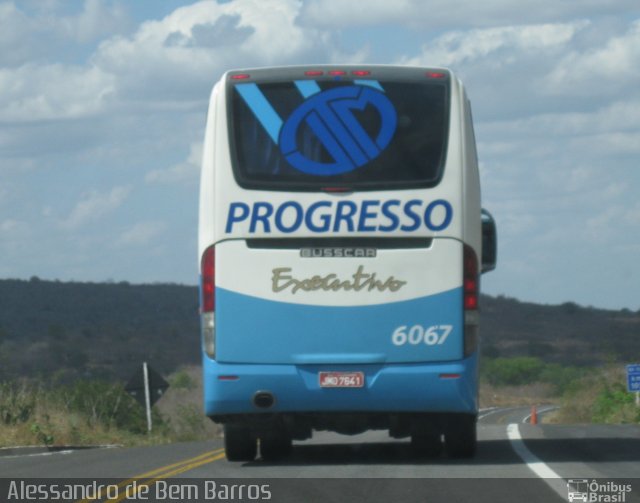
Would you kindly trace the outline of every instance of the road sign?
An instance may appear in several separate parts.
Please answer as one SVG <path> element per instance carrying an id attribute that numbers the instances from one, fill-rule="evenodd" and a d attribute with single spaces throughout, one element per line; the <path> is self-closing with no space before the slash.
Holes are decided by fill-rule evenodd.
<path id="1" fill-rule="evenodd" d="M 629 392 L 640 392 L 640 364 L 631 364 L 626 366 L 627 372 L 627 388 Z"/>
<path id="2" fill-rule="evenodd" d="M 150 368 L 145 361 L 140 372 L 136 372 L 125 387 L 126 391 L 145 407 L 146 411 L 148 431 L 151 432 L 152 426 L 151 406 L 160 398 L 169 385 L 157 372 Z"/>
<path id="3" fill-rule="evenodd" d="M 168 388 L 169 384 L 164 380 L 162 376 L 149 366 L 147 366 L 149 389 L 149 401 L 151 406 L 157 402 Z M 143 406 L 146 406 L 145 389 L 144 365 L 134 374 L 125 387 L 126 391 Z"/>

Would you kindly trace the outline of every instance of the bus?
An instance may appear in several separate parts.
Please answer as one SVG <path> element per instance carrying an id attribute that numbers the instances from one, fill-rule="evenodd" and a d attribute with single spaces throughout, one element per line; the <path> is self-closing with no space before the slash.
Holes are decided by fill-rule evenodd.
<path id="1" fill-rule="evenodd" d="M 293 441 L 309 439 L 316 430 L 352 435 L 374 429 L 387 430 L 392 438 L 409 438 L 417 453 L 434 454 L 444 449 L 454 458 L 475 455 L 478 400 L 479 289 L 480 274 L 496 267 L 496 225 L 490 213 L 481 208 L 479 173 L 470 104 L 461 82 L 447 69 L 373 65 L 317 65 L 228 71 L 215 85 L 211 93 L 204 142 L 200 189 L 198 250 L 205 415 L 223 427 L 226 456 L 229 461 L 251 461 L 259 454 L 263 460 L 277 460 L 290 454 Z"/>

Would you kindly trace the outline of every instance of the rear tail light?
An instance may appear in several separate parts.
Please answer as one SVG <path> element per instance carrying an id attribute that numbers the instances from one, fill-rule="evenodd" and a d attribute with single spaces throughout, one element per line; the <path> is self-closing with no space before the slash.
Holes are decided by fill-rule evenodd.
<path id="1" fill-rule="evenodd" d="M 479 303 L 479 269 L 477 256 L 473 248 L 468 245 L 464 245 L 463 260 L 463 294 L 464 316 L 465 323 L 464 330 L 464 352 L 465 358 L 477 350 L 478 345 L 479 323 L 479 315 L 478 311 Z"/>
<path id="2" fill-rule="evenodd" d="M 215 249 L 213 245 L 206 249 L 202 257 L 201 268 L 201 326 L 203 346 L 205 351 L 211 358 L 215 357 L 215 259 Z"/>
<path id="3" fill-rule="evenodd" d="M 215 311 L 215 251 L 214 246 L 210 246 L 203 254 L 201 266 L 201 277 L 202 311 L 203 313 Z"/>
<path id="4" fill-rule="evenodd" d="M 463 272 L 464 307 L 465 310 L 477 310 L 478 308 L 479 285 L 478 264 L 477 256 L 474 250 L 468 245 L 464 245 Z"/>

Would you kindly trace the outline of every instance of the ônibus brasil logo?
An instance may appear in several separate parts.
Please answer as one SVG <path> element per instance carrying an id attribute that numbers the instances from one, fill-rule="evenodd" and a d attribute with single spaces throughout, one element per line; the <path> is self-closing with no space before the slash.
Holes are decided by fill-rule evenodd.
<path id="1" fill-rule="evenodd" d="M 620 483 L 620 480 L 616 480 L 601 482 L 595 479 L 567 479 L 568 501 L 572 503 L 576 501 L 580 501 L 586 503 L 626 503 L 627 494 L 632 493 L 632 488 L 631 484 Z"/>
<path id="2" fill-rule="evenodd" d="M 353 171 L 379 156 L 384 149 L 389 145 L 397 127 L 397 115 L 394 107 L 377 80 L 362 80 L 353 85 L 342 86 L 322 91 L 315 81 L 306 80 L 293 82 L 306 100 L 295 109 L 284 122 L 255 83 L 237 84 L 236 89 L 273 141 L 279 146 L 280 150 L 291 166 L 304 173 L 317 176 L 326 176 L 337 175 Z M 322 162 L 305 156 L 299 144 L 300 138 L 299 132 L 302 127 L 308 127 L 321 145 L 332 158 L 333 162 Z M 363 111 L 370 105 L 377 110 L 380 120 L 379 130 L 372 136 L 362 125 L 354 112 Z"/>

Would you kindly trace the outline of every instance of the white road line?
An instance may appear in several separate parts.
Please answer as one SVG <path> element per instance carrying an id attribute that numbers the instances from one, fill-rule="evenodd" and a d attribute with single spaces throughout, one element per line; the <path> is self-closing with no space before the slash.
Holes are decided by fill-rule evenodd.
<path id="1" fill-rule="evenodd" d="M 508 411 L 517 409 L 519 407 L 509 407 L 505 408 L 501 407 L 489 407 L 491 408 L 481 409 L 479 410 L 480 414 L 478 417 L 478 420 L 482 419 L 490 415 L 495 413 Z"/>
<path id="2" fill-rule="evenodd" d="M 557 406 L 549 406 L 545 408 L 538 409 L 537 412 L 538 415 L 546 413 L 555 410 L 559 409 L 559 407 Z M 532 414 L 528 414 L 530 415 L 525 416 L 521 422 L 524 423 L 529 423 L 531 418 Z"/>
<path id="3" fill-rule="evenodd" d="M 567 500 L 567 490 L 566 481 L 558 474 L 529 450 L 526 446 L 521 436 L 518 424 L 514 423 L 508 425 L 507 430 L 508 437 L 514 450 L 524 462 L 536 475 L 544 480 L 550 488 L 554 490 L 563 500 Z"/>
<path id="4" fill-rule="evenodd" d="M 60 454 L 65 455 L 70 454 L 74 452 L 73 450 L 62 450 L 58 451 L 46 452 L 40 453 L 24 454 L 20 454 L 4 456 L 0 457 L 0 460 L 5 459 L 21 458 L 28 457 L 32 457 L 51 456 Z"/>
<path id="5" fill-rule="evenodd" d="M 44 448 L 37 446 L 20 446 L 0 448 L 0 460 L 14 458 L 40 456 L 48 456 L 60 454 L 66 455 L 83 450 L 96 449 L 109 449 L 122 447 L 122 444 L 104 444 L 102 445 L 78 446 L 62 446 L 67 448 L 58 447 L 57 449 L 40 452 L 28 452 L 34 450 L 41 450 Z M 16 453 L 8 454 L 9 451 L 14 451 Z"/>
<path id="6" fill-rule="evenodd" d="M 498 408 L 496 407 L 489 407 L 491 408 L 480 409 L 479 411 L 478 420 L 482 419 L 487 416 L 495 412 Z"/>

